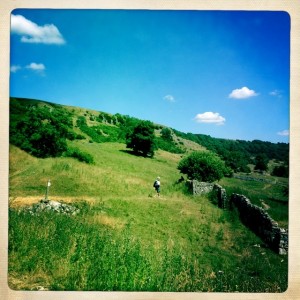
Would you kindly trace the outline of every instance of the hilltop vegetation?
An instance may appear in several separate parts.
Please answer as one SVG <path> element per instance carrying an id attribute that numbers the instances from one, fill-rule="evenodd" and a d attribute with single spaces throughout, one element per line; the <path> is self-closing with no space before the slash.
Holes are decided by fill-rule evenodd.
<path id="1" fill-rule="evenodd" d="M 65 135 L 59 135 L 65 142 L 66 148 L 60 155 L 41 156 L 32 151 L 33 143 L 22 151 L 22 145 L 10 145 L 9 258 L 9 286 L 14 289 L 37 290 L 42 289 L 51 290 L 156 291 L 259 292 L 283 292 L 287 287 L 287 276 L 288 258 L 279 256 L 264 246 L 259 238 L 242 225 L 234 211 L 222 211 L 206 196 L 192 197 L 183 183 L 177 183 L 181 175 L 177 167 L 182 157 L 195 150 L 207 150 L 197 142 L 184 139 L 171 129 L 171 137 L 165 126 L 153 124 L 157 148 L 153 157 L 136 156 L 126 146 L 126 135 L 140 120 L 128 116 L 114 115 L 73 107 L 65 107 L 50 103 L 20 99 L 11 99 L 11 142 L 18 143 L 12 134 L 28 111 L 43 110 L 52 115 L 42 120 L 42 134 L 52 127 L 51 118 L 65 118 L 61 123 L 65 129 Z M 223 178 L 221 184 L 231 192 L 249 193 L 250 199 L 258 202 L 262 199 L 269 205 L 275 220 L 287 226 L 287 198 L 280 189 L 287 184 L 287 178 L 274 178 L 283 185 L 266 182 L 243 182 L 235 178 Z M 50 199 L 76 206 L 81 211 L 76 216 L 60 215 L 54 212 L 32 215 L 22 208 L 38 202 L 44 196 L 48 179 L 52 181 L 49 193 Z M 161 178 L 162 185 L 161 198 L 156 197 L 152 185 L 158 174 Z M 171 151 L 166 144 L 175 148 Z M 159 140 L 165 145 L 159 147 Z"/>
<path id="2" fill-rule="evenodd" d="M 106 142 L 118 142 L 125 143 L 142 120 L 126 115 L 117 114 L 113 115 L 107 113 L 58 105 L 52 103 L 34 100 L 11 98 L 10 105 L 10 129 L 11 143 L 38 157 L 53 157 L 62 155 L 67 149 L 65 140 L 87 139 L 91 142 L 101 143 Z M 251 173 L 250 165 L 256 166 L 256 169 L 260 170 L 261 157 L 265 157 L 265 167 L 270 160 L 276 161 L 274 175 L 288 177 L 289 145 L 284 143 L 273 143 L 256 140 L 252 141 L 232 140 L 213 138 L 207 135 L 186 133 L 147 121 L 157 132 L 150 152 L 154 155 L 155 149 L 161 149 L 173 153 L 183 153 L 190 151 L 191 147 L 186 145 L 188 140 L 197 145 L 192 150 L 207 149 L 219 155 L 225 162 L 227 167 L 236 172 Z M 261 170 L 267 172 L 267 166 Z M 132 136 L 128 144 L 132 143 Z M 268 170 L 271 174 L 273 170 Z"/>

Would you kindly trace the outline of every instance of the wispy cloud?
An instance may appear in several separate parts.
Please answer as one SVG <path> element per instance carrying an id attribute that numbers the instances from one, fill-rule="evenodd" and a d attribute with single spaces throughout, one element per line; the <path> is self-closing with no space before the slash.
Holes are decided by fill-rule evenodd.
<path id="1" fill-rule="evenodd" d="M 33 62 L 31 63 L 24 68 L 31 70 L 36 73 L 42 76 L 45 76 L 45 72 L 46 68 L 44 64 L 40 63 L 37 63 Z"/>
<path id="2" fill-rule="evenodd" d="M 210 123 L 218 125 L 224 125 L 226 119 L 218 113 L 210 112 L 205 112 L 201 114 L 197 114 L 195 118 L 193 119 L 198 123 Z"/>
<path id="3" fill-rule="evenodd" d="M 229 94 L 229 98 L 238 99 L 244 99 L 256 96 L 259 94 L 255 92 L 256 91 L 250 89 L 247 87 L 243 87 L 239 89 L 235 89 Z"/>
<path id="4" fill-rule="evenodd" d="M 163 97 L 163 99 L 169 102 L 175 102 L 175 100 L 174 96 L 170 95 L 167 95 Z"/>
<path id="5" fill-rule="evenodd" d="M 269 95 L 280 98 L 282 97 L 282 95 L 281 91 L 277 90 L 274 90 L 270 92 Z"/>
<path id="6" fill-rule="evenodd" d="M 13 73 L 17 73 L 16 72 L 22 69 L 22 67 L 18 65 L 13 65 L 10 67 L 10 71 Z"/>
<path id="7" fill-rule="evenodd" d="M 65 44 L 65 41 L 63 37 L 56 26 L 52 24 L 48 24 L 40 26 L 21 15 L 11 15 L 11 32 L 21 36 L 21 42 L 28 43 L 56 44 Z"/>
<path id="8" fill-rule="evenodd" d="M 290 133 L 289 130 L 283 130 L 276 133 L 279 135 L 282 136 L 289 136 Z"/>
<path id="9" fill-rule="evenodd" d="M 26 66 L 27 69 L 30 69 L 36 71 L 44 71 L 45 69 L 45 68 L 44 64 L 40 63 L 40 64 L 33 62 Z"/>

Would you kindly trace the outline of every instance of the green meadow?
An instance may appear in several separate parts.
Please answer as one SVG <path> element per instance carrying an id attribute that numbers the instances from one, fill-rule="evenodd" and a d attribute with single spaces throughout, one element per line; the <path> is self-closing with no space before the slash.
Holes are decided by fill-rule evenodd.
<path id="1" fill-rule="evenodd" d="M 176 168 L 182 155 L 158 150 L 153 159 L 132 155 L 124 143 L 93 143 L 86 140 L 73 140 L 70 145 L 92 155 L 95 164 L 87 164 L 69 157 L 47 158 L 36 158 L 14 146 L 10 146 L 9 250 L 8 273 L 9 286 L 16 290 L 118 291 L 227 292 L 285 292 L 288 282 L 288 256 L 280 256 L 268 249 L 256 235 L 243 226 L 234 211 L 220 209 L 206 196 L 197 197 L 190 195 L 184 183 L 176 184 L 181 175 Z M 246 183 L 234 178 L 225 178 L 219 183 L 231 192 L 244 192 L 258 202 L 262 199 L 270 205 L 270 213 L 273 218 L 278 217 L 281 224 L 287 225 L 287 205 L 276 200 L 287 201 L 274 186 L 259 182 Z M 76 206 L 81 210 L 77 215 L 65 215 L 49 212 L 32 215 L 22 209 L 44 198 L 47 182 L 50 178 L 49 198 Z M 161 177 L 161 197 L 157 197 L 152 186 L 157 175 Z"/>

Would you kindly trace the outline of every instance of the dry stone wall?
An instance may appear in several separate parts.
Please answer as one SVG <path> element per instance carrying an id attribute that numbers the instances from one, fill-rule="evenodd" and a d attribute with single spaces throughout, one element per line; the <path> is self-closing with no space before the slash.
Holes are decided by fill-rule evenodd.
<path id="1" fill-rule="evenodd" d="M 228 204 L 226 190 L 221 186 L 215 183 L 213 189 L 216 193 L 218 203 L 218 207 L 223 208 L 221 209 L 226 209 L 228 208 Z"/>
<path id="2" fill-rule="evenodd" d="M 218 207 L 224 209 L 236 207 L 239 213 L 241 221 L 250 229 L 260 237 L 271 249 L 280 254 L 287 254 L 288 250 L 288 230 L 279 227 L 277 223 L 272 219 L 264 209 L 251 203 L 249 199 L 242 195 L 236 194 L 232 194 L 231 199 L 227 199 L 226 190 L 217 184 L 204 182 L 200 182 L 196 180 L 193 180 L 188 182 L 193 195 L 198 195 L 207 194 L 214 191 L 217 199 Z"/>
<path id="3" fill-rule="evenodd" d="M 214 186 L 214 184 L 212 183 L 204 182 L 200 182 L 196 180 L 191 180 L 190 183 L 193 195 L 199 195 L 206 194 L 212 191 Z"/>
<path id="4" fill-rule="evenodd" d="M 193 195 L 198 195 L 207 194 L 214 191 L 216 194 L 217 199 L 219 207 L 224 209 L 228 207 L 227 199 L 226 190 L 219 185 L 214 183 L 200 182 L 196 180 L 193 180 L 189 182 Z"/>
<path id="5" fill-rule="evenodd" d="M 251 203 L 249 199 L 242 195 L 236 194 L 232 194 L 230 201 L 230 207 L 236 207 L 239 213 L 241 221 L 249 228 L 254 232 L 276 252 L 280 254 L 287 254 L 288 248 L 288 231 L 284 229 L 279 227 L 277 222 L 272 219 L 265 210 Z"/>

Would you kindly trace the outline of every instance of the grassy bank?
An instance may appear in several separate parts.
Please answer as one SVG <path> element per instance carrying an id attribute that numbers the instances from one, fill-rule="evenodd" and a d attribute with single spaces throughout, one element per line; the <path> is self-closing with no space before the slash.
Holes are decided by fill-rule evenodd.
<path id="1" fill-rule="evenodd" d="M 122 143 L 108 143 L 98 144 L 75 140 L 72 145 L 93 155 L 95 164 L 90 166 L 70 158 L 57 158 L 37 159 L 12 146 L 10 150 L 10 201 L 9 224 L 9 286 L 14 289 L 36 290 L 41 289 L 57 290 L 150 291 L 271 292 L 283 292 L 287 287 L 287 257 L 279 256 L 268 249 L 261 246 L 261 240 L 241 224 L 237 216 L 232 212 L 219 209 L 205 197 L 193 197 L 185 193 L 183 184 L 175 184 L 180 175 L 176 168 L 181 155 L 158 151 L 153 159 L 133 156 Z M 51 212 L 34 215 L 23 212 L 21 208 L 30 203 L 37 202 L 44 196 L 48 178 L 52 182 L 48 198 L 70 203 L 81 209 L 77 216 L 59 215 Z M 162 197 L 155 197 L 152 185 L 154 180 L 158 174 L 161 178 L 162 186 Z"/>
<path id="2" fill-rule="evenodd" d="M 9 250 L 10 254 L 9 265 L 9 284 L 12 289 L 35 289 L 64 290 L 143 291 L 203 291 L 218 292 L 222 291 L 259 292 L 280 292 L 286 289 L 287 279 L 287 259 L 278 256 L 267 249 L 254 247 L 260 243 L 259 239 L 245 228 L 228 212 L 223 212 L 208 204 L 204 198 L 173 202 L 165 202 L 152 199 L 141 204 L 135 200 L 113 199 L 92 205 L 77 202 L 82 212 L 76 216 L 58 215 L 54 213 L 46 213 L 34 216 L 27 213 L 17 213 L 16 209 L 10 210 Z"/>

